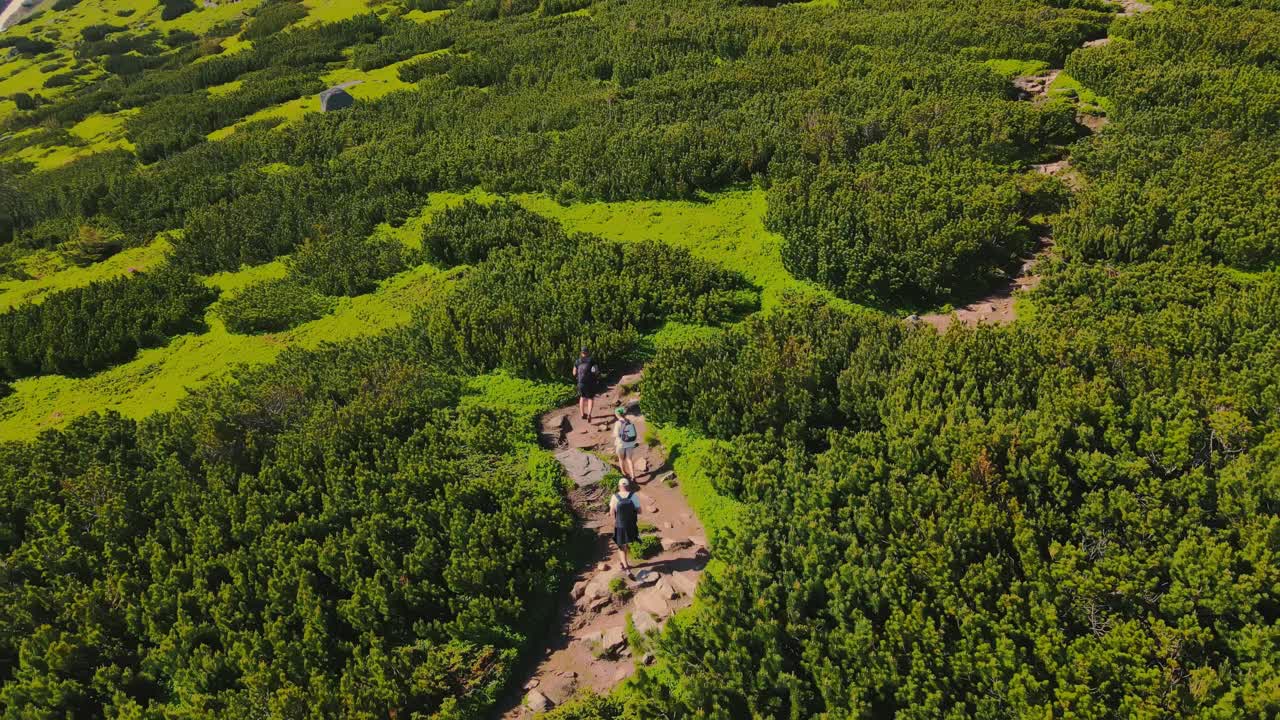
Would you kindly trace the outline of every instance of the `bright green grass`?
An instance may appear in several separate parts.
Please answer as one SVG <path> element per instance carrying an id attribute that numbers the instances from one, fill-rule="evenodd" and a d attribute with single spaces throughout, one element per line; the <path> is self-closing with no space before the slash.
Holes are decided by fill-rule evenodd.
<path id="1" fill-rule="evenodd" d="M 73 419 L 98 410 L 114 410 L 136 419 L 171 408 L 192 390 L 224 376 L 236 365 L 270 362 L 287 347 L 313 348 L 325 342 L 338 342 L 381 332 L 407 322 L 431 289 L 438 285 L 439 270 L 424 265 L 387 280 L 372 294 L 340 300 L 334 313 L 283 333 L 251 336 L 229 334 L 216 315 L 216 305 L 207 313 L 208 332 L 180 336 L 164 347 L 142 351 L 134 360 L 86 378 L 43 376 L 15 381 L 14 394 L 0 402 L 0 441 L 30 439 L 44 429 L 60 427 Z M 231 279 L 220 276 L 209 279 L 212 285 L 232 287 L 261 277 Z M 266 276 L 272 272 L 255 270 L 254 274 Z"/>
<path id="2" fill-rule="evenodd" d="M 675 457 L 673 465 L 680 487 L 688 502 L 708 533 L 708 540 L 713 543 L 724 531 L 737 525 L 744 508 L 741 502 L 717 492 L 705 468 L 708 459 L 714 454 L 722 452 L 715 441 L 703 437 L 689 429 L 671 426 L 659 426 L 656 431 L 660 442 L 666 447 L 670 457 Z"/>
<path id="3" fill-rule="evenodd" d="M 240 89 L 243 85 L 243 80 L 238 79 L 225 83 L 209 87 L 206 89 L 209 95 L 216 97 L 222 97 L 233 93 Z"/>
<path id="4" fill-rule="evenodd" d="M 308 16 L 299 21 L 295 26 L 302 26 L 314 24 L 336 22 L 369 12 L 369 3 L 364 0 L 303 0 L 303 5 L 308 8 Z"/>
<path id="5" fill-rule="evenodd" d="M 358 101 L 370 101 L 392 92 L 413 87 L 398 78 L 398 69 L 401 64 L 435 53 L 426 53 L 411 59 L 366 72 L 353 68 L 341 68 L 325 74 L 322 78 L 327 85 L 332 86 L 351 81 L 361 82 L 346 89 Z M 285 127 L 299 120 L 308 113 L 319 112 L 320 108 L 318 96 L 308 95 L 303 97 L 268 107 L 254 113 L 229 126 L 210 132 L 206 138 L 214 141 L 226 138 L 235 132 L 238 127 L 254 121 L 278 118 L 285 120 L 280 127 Z"/>
<path id="6" fill-rule="evenodd" d="M 30 145 L 15 153 L 13 157 L 33 163 L 37 170 L 51 170 L 91 155 L 115 149 L 133 150 L 134 146 L 125 136 L 124 119 L 138 112 L 137 108 L 106 115 L 96 114 L 71 127 L 68 131 L 86 143 L 78 146 L 55 145 L 51 146 Z"/>
<path id="7" fill-rule="evenodd" d="M 308 347 L 377 333 L 404 323 L 431 292 L 453 276 L 424 265 L 385 281 L 373 294 L 341 299 L 334 313 L 280 334 L 244 336 L 227 333 L 212 307 L 207 318 L 209 331 L 176 338 L 166 347 L 143 351 L 135 360 L 86 378 L 46 376 L 16 381 L 14 395 L 0 401 L 0 440 L 23 439 L 95 410 L 113 409 L 133 418 L 170 408 L 192 389 L 224 376 L 235 364 L 271 362 L 285 347 Z M 693 254 L 737 271 L 763 288 L 765 307 L 776 305 L 783 293 L 794 291 L 831 295 L 793 277 L 781 266 L 777 236 L 764 229 L 765 194 L 760 190 L 741 190 L 713 195 L 703 202 L 670 202 L 654 201 L 560 205 L 545 195 L 519 194 L 516 201 L 562 222 L 567 228 L 625 242 L 650 238 L 688 248 Z M 134 251 L 142 255 L 121 255 L 91 268 L 57 268 L 40 279 L 0 285 L 7 306 L 57 289 L 82 285 L 127 266 L 159 262 L 166 248 L 162 240 Z M 711 449 L 706 441 L 677 433 L 663 442 L 683 444 L 677 469 L 696 509 L 709 527 L 716 527 L 716 517 L 732 512 L 732 505 L 699 489 L 711 485 L 698 479 L 699 457 Z M 419 244 L 422 227 L 436 212 L 469 198 L 490 202 L 497 196 L 478 190 L 464 194 L 436 193 L 403 227 L 377 229 L 415 248 Z M 250 284 L 285 274 L 283 260 L 210 277 L 205 280 L 228 298 Z M 482 390 L 488 401 L 507 400 L 518 405 L 534 391 L 521 380 L 491 378 Z M 708 330 L 670 323 L 653 337 L 654 344 Z"/>
<path id="8" fill-rule="evenodd" d="M 412 216 L 400 226 L 394 228 L 385 223 L 375 228 L 375 234 L 397 239 L 410 249 L 420 249 L 423 230 L 435 214 L 447 208 L 462 204 L 467 198 L 488 204 L 495 201 L 499 196 L 480 189 L 476 189 L 464 194 L 443 192 L 431 194 L 427 202 Z"/>
<path id="9" fill-rule="evenodd" d="M 565 206 L 544 195 L 518 195 L 515 199 L 533 211 L 555 218 L 572 231 L 584 231 L 622 242 L 653 239 L 688 249 L 696 256 L 741 273 L 763 290 L 762 302 L 765 309 L 775 306 L 783 295 L 789 292 L 817 294 L 845 308 L 852 306 L 823 289 L 794 277 L 783 265 L 780 253 L 781 237 L 765 229 L 766 198 L 764 191 L 753 189 L 718 193 L 701 202 L 667 201 L 595 202 Z"/>
<path id="10" fill-rule="evenodd" d="M 498 410 L 519 418 L 532 417 L 569 402 L 572 398 L 571 386 L 516 378 L 500 371 L 470 379 L 467 384 L 467 396 L 463 398 L 462 406 L 475 405 Z"/>
<path id="11" fill-rule="evenodd" d="M 284 259 L 278 259 L 269 263 L 243 268 L 237 271 L 231 271 L 218 273 L 205 278 L 205 284 L 220 291 L 222 300 L 227 300 L 237 295 L 250 285 L 265 281 L 283 278 L 287 273 L 287 267 Z"/>
<path id="12" fill-rule="evenodd" d="M 427 11 L 413 10 L 403 15 L 405 19 L 421 23 L 431 22 L 442 18 L 452 11 L 448 9 Z"/>
<path id="13" fill-rule="evenodd" d="M 41 301 L 48 293 L 84 286 L 93 282 L 123 275 L 131 268 L 143 270 L 156 266 L 162 261 L 169 249 L 169 243 L 162 239 L 158 239 L 146 246 L 127 249 L 101 262 L 85 267 L 67 265 L 58 254 L 49 251 L 39 252 L 23 260 L 19 266 L 34 279 L 0 281 L 0 311 L 6 311 L 22 304 Z"/>
<path id="14" fill-rule="evenodd" d="M 1064 71 L 1059 73 L 1048 89 L 1049 98 L 1060 98 L 1074 96 L 1080 101 L 1080 110 L 1087 113 L 1095 113 L 1108 114 L 1113 110 L 1113 106 L 1109 99 L 1087 88 Z"/>
<path id="15" fill-rule="evenodd" d="M 1002 76 L 1011 79 L 1019 77 L 1032 76 L 1049 69 L 1048 63 L 1042 61 L 1032 60 L 1006 59 L 993 59 L 982 62 L 982 64 L 992 69 Z"/>

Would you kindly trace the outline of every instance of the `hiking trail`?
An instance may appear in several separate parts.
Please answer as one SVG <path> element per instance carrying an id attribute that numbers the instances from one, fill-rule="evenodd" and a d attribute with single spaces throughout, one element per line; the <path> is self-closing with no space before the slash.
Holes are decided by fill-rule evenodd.
<path id="1" fill-rule="evenodd" d="M 576 575 L 570 593 L 561 599 L 556 626 L 547 636 L 544 652 L 525 672 L 518 697 L 514 692 L 499 714 L 505 720 L 528 718 L 562 703 L 583 689 L 604 694 L 634 673 L 637 665 L 652 662 L 652 655 L 633 656 L 625 631 L 628 615 L 640 635 L 657 632 L 673 613 L 690 605 L 709 555 L 705 531 L 686 501 L 662 447 L 648 443 L 647 425 L 634 389 L 642 374 L 626 374 L 596 397 L 591 421 L 580 418 L 577 402 L 546 414 L 540 420 L 540 440 L 554 452 L 573 484 L 569 500 L 584 527 L 594 531 L 592 561 Z M 615 463 L 613 444 L 614 407 L 627 406 L 640 440 L 635 457 L 642 508 L 639 518 L 642 537 L 653 536 L 661 543 L 661 552 L 646 560 L 630 560 L 636 580 L 627 580 L 619 566 L 616 549 L 612 544 L 613 521 L 608 513 L 608 500 L 616 489 L 616 473 L 606 487 L 602 482 Z"/>
<path id="2" fill-rule="evenodd" d="M 989 295 L 947 313 L 933 313 L 919 316 L 918 320 L 943 332 L 955 322 L 969 326 L 983 324 L 1008 324 L 1016 320 L 1015 300 L 1017 292 L 1031 290 L 1040 284 L 1040 277 L 1035 272 L 1035 267 L 1040 259 L 1052 253 L 1053 240 L 1050 235 L 1040 237 L 1031 255 L 1023 258 L 1018 273 Z M 1016 78 L 1012 81 L 1022 100 L 1039 103 L 1048 100 L 1050 87 L 1062 72 L 1059 67 Z M 1031 165 L 1035 171 L 1060 178 L 1072 192 L 1079 191 L 1082 178 L 1075 172 L 1069 154 L 1055 161 Z M 1098 133 L 1109 122 L 1105 115 L 1077 112 L 1076 122 L 1091 133 Z M 1127 17 L 1150 11 L 1154 6 L 1137 0 L 1108 0 L 1111 4 L 1121 6 L 1120 16 Z M 1109 36 L 1083 42 L 1084 49 L 1108 44 L 1112 40 Z"/>

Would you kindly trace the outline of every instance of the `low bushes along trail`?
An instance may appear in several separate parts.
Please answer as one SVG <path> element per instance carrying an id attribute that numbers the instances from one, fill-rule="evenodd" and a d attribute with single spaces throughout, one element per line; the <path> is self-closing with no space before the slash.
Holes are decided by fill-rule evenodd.
<path id="1" fill-rule="evenodd" d="M 1053 242 L 1051 237 L 1041 237 L 1032 256 L 1025 259 L 1017 275 L 999 289 L 985 297 L 948 313 L 934 313 L 921 316 L 918 319 L 944 332 L 954 321 L 974 327 L 980 323 L 1007 324 L 1016 320 L 1015 292 L 1033 289 L 1041 280 L 1034 272 L 1035 264 L 1052 250 Z M 1015 78 L 1013 84 L 1022 91 L 1026 99 L 1033 102 L 1041 102 L 1047 99 L 1050 86 L 1062 71 L 1057 68 L 1034 75 Z M 1053 162 L 1039 164 L 1032 166 L 1039 172 L 1060 177 L 1073 191 L 1078 189 L 1079 177 L 1075 174 L 1069 156 Z M 1129 16 L 1153 10 L 1151 5 L 1135 0 L 1110 0 L 1122 7 L 1121 16 Z M 1077 114 L 1077 122 L 1092 132 L 1097 132 L 1107 123 L 1104 116 Z M 1085 42 L 1084 47 L 1095 47 L 1109 42 L 1109 37 Z"/>

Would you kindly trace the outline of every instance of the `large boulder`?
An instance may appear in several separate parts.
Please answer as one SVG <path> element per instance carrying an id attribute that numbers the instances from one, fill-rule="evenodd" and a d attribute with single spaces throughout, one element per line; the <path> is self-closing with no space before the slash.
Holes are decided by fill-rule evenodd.
<path id="1" fill-rule="evenodd" d="M 525 706 L 533 712 L 539 713 L 548 711 L 554 707 L 554 703 L 541 692 L 537 688 L 528 692 L 525 698 Z"/>
<path id="2" fill-rule="evenodd" d="M 671 590 L 663 581 L 654 586 L 643 590 L 635 594 L 634 605 L 637 610 L 647 612 L 659 620 L 667 618 L 672 614 L 673 610 L 669 602 Z"/>

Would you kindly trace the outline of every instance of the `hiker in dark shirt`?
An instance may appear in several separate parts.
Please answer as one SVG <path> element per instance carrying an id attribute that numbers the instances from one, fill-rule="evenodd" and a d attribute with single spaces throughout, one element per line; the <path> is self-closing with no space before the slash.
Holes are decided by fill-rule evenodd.
<path id="1" fill-rule="evenodd" d="M 599 371 L 587 348 L 583 347 L 573 369 L 579 400 L 579 406 L 580 414 L 583 419 L 590 420 L 592 416 L 596 381 Z"/>
<path id="2" fill-rule="evenodd" d="M 610 513 L 614 520 L 614 542 L 619 548 L 620 565 L 628 577 L 634 579 L 627 559 L 627 548 L 629 544 L 639 539 L 638 516 L 641 508 L 637 493 L 631 490 L 631 483 L 624 478 L 619 481 L 617 492 L 610 499 Z"/>

